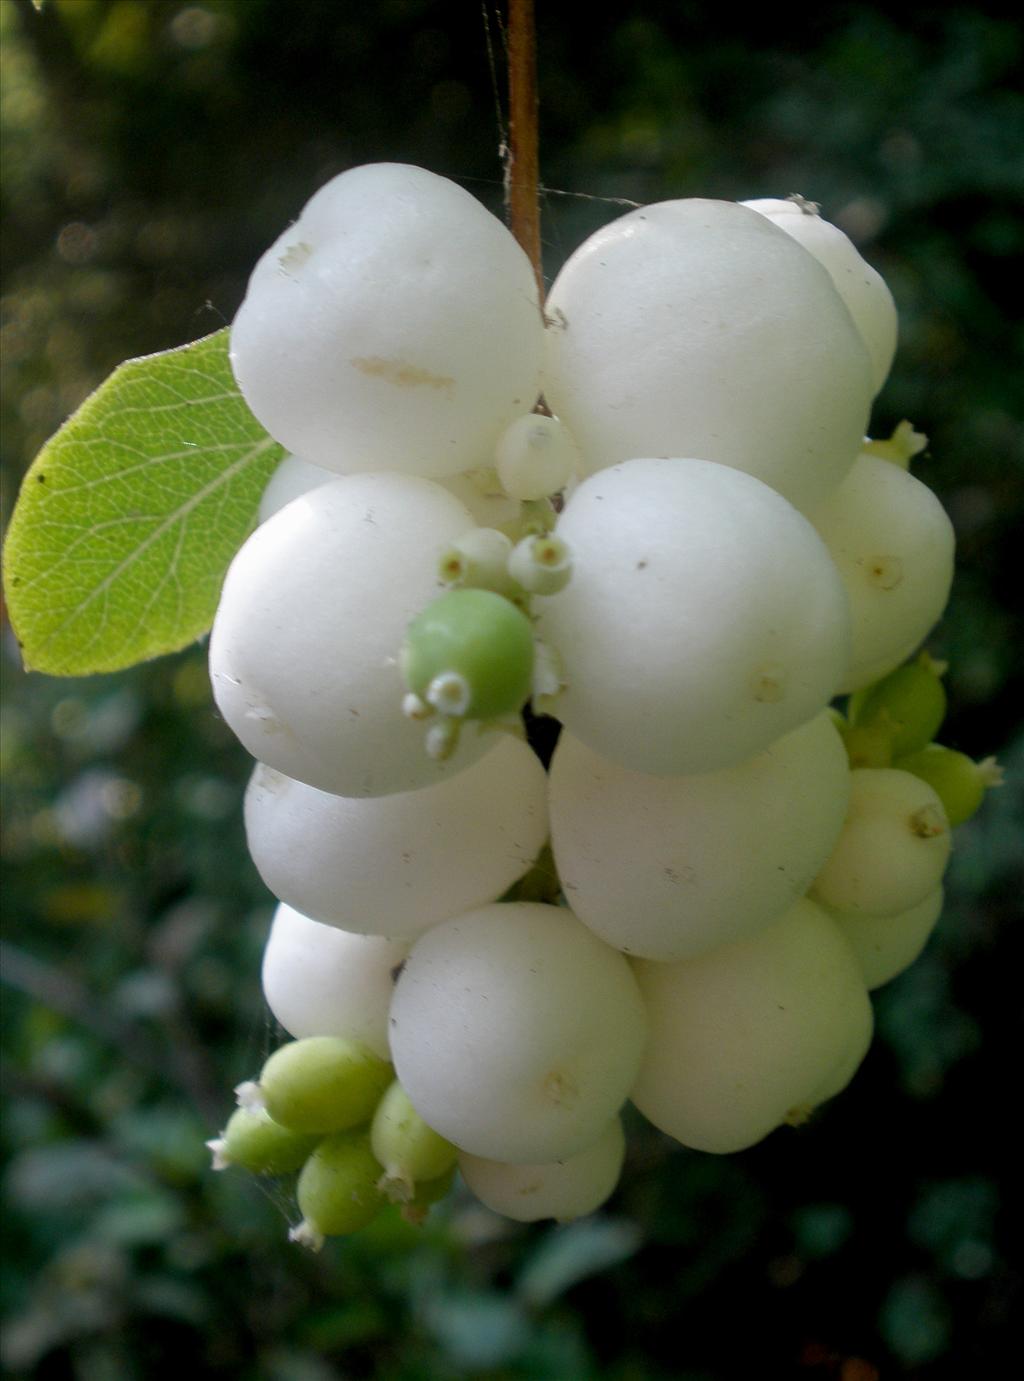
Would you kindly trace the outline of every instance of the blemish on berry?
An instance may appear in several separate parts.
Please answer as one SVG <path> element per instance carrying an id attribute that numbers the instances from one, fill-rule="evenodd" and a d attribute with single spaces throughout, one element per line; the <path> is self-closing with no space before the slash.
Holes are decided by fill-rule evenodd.
<path id="1" fill-rule="evenodd" d="M 557 1106 L 569 1108 L 573 1106 L 579 1099 L 579 1089 L 574 1079 L 566 1071 L 552 1070 L 545 1078 L 543 1082 L 543 1090 L 546 1097 Z"/>
<path id="2" fill-rule="evenodd" d="M 305 242 L 299 241 L 287 248 L 283 254 L 278 257 L 279 268 L 286 273 L 300 268 L 306 263 L 313 253 L 313 247 Z"/>
<path id="3" fill-rule="evenodd" d="M 876 588 L 884 590 L 891 590 L 900 584 L 903 578 L 903 568 L 902 563 L 898 557 L 890 555 L 878 555 L 867 560 L 865 564 L 866 574 L 869 583 Z"/>
<path id="4" fill-rule="evenodd" d="M 760 703 L 777 703 L 782 700 L 785 693 L 785 670 L 777 664 L 769 664 L 757 670 L 751 680 L 751 688 L 754 699 Z"/>
<path id="5" fill-rule="evenodd" d="M 350 363 L 361 372 L 370 377 L 376 377 L 402 388 L 426 387 L 452 396 L 455 385 L 454 377 L 435 374 L 408 362 L 376 356 L 366 357 L 352 357 Z"/>
<path id="6" fill-rule="evenodd" d="M 929 804 L 914 812 L 910 817 L 909 824 L 912 833 L 921 838 L 932 838 L 946 833 L 948 826 L 945 818 L 939 807 Z"/>

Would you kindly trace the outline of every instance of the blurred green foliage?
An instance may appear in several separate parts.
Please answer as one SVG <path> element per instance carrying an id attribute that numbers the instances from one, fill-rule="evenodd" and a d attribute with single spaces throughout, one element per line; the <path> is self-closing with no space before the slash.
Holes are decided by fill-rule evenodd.
<path id="1" fill-rule="evenodd" d="M 1024 472 L 1020 399 L 1021 334 L 1005 309 L 1024 238 L 1024 103 L 1013 82 L 1023 39 L 1007 8 L 837 5 L 736 16 L 683 0 L 639 0 L 601 21 L 582 3 L 539 6 L 546 272 L 620 207 L 604 197 L 810 195 L 857 240 L 890 282 L 901 310 L 901 353 L 876 411 L 876 435 L 907 415 L 932 438 L 916 472 L 936 487 L 957 525 L 960 566 L 951 608 L 929 645 L 951 661 L 948 741 L 975 756 L 999 750 L 1010 781 L 958 835 L 945 917 L 923 960 L 877 996 L 879 1039 L 852 1088 L 810 1126 L 728 1159 L 681 1152 L 637 1124 L 622 1189 L 602 1215 L 566 1228 L 507 1225 L 457 1196 L 419 1233 L 392 1216 L 314 1258 L 286 1244 L 286 1201 L 238 1176 L 209 1174 L 203 1142 L 227 1118 L 232 1084 L 252 1074 L 276 1039 L 258 994 L 257 965 L 272 906 L 245 855 L 239 808 L 248 761 L 212 709 L 201 649 L 89 682 L 22 676 L 9 630 L 3 651 L 5 1223 L 3 1368 L 14 1377 L 126 1381 L 178 1372 L 266 1381 L 475 1377 L 563 1381 L 711 1381 L 754 1376 L 958 1378 L 1002 1374 L 1022 1301 L 1006 1188 L 1020 1178 L 1010 1119 L 1020 954 L 1012 922 L 1021 894 L 1020 614 L 1014 596 Z M 499 124 L 480 8 L 450 0 L 201 0 L 0 0 L 5 266 L 2 302 L 4 511 L 33 452 L 120 359 L 201 336 L 232 318 L 252 262 L 321 181 L 349 164 L 386 158 L 425 163 L 500 208 Z M 501 26 L 488 6 L 500 88 Z"/>

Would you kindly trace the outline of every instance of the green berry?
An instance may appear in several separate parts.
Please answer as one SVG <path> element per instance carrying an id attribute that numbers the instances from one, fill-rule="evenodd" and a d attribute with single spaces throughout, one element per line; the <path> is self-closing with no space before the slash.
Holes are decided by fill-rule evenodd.
<path id="1" fill-rule="evenodd" d="M 418 1184 L 414 1195 L 410 1201 L 402 1205 L 402 1217 L 417 1226 L 425 1222 L 430 1206 L 444 1198 L 450 1191 L 455 1179 L 456 1168 L 453 1164 L 446 1172 L 432 1179 L 423 1181 Z"/>
<path id="2" fill-rule="evenodd" d="M 946 713 L 946 695 L 941 679 L 946 664 L 936 662 L 925 653 L 914 661 L 898 668 L 880 681 L 851 697 L 849 712 L 851 722 L 858 727 L 882 728 L 889 734 L 893 757 L 901 757 L 924 747 L 938 731 Z"/>
<path id="3" fill-rule="evenodd" d="M 279 1125 L 264 1111 L 240 1107 L 235 1111 L 218 1139 L 207 1143 L 214 1155 L 214 1170 L 235 1166 L 255 1174 L 282 1175 L 299 1170 L 316 1144 L 316 1134 L 302 1133 Z"/>
<path id="4" fill-rule="evenodd" d="M 992 757 L 977 763 L 964 754 L 934 742 L 922 749 L 898 759 L 895 766 L 916 776 L 930 785 L 941 800 L 951 826 L 961 824 L 975 814 L 982 802 L 986 789 L 1002 784 L 1002 770 Z"/>
<path id="5" fill-rule="evenodd" d="M 458 589 L 439 596 L 411 622 L 401 654 L 402 673 L 410 692 L 442 715 L 457 719 L 491 720 L 517 712 L 531 693 L 534 654 L 533 633 L 529 619 L 507 599 L 488 589 Z"/>
<path id="6" fill-rule="evenodd" d="M 302 1223 L 290 1233 L 290 1238 L 318 1250 L 325 1237 L 351 1234 L 366 1226 L 384 1206 L 385 1199 L 376 1186 L 382 1168 L 372 1154 L 366 1131 L 336 1133 L 322 1140 L 307 1160 L 299 1177 L 297 1188 L 298 1205 L 303 1217 Z"/>
<path id="7" fill-rule="evenodd" d="M 870 767 L 875 768 L 885 768 L 892 765 L 892 737 L 890 729 L 885 724 L 865 725 L 852 725 L 844 723 L 838 727 L 846 749 L 851 769 Z"/>
<path id="8" fill-rule="evenodd" d="M 259 1089 L 266 1111 L 273 1120 L 295 1131 L 325 1134 L 356 1126 L 368 1120 L 382 1093 L 392 1078 L 391 1067 L 361 1043 L 332 1036 L 313 1036 L 287 1044 L 270 1056 L 261 1073 Z"/>
<path id="9" fill-rule="evenodd" d="M 396 1080 L 382 1098 L 373 1117 L 370 1134 L 373 1153 L 386 1171 L 378 1184 L 385 1196 L 396 1202 L 408 1202 L 413 1199 L 421 1182 L 434 1180 L 451 1169 L 457 1160 L 456 1148 L 427 1124 L 413 1107 L 400 1083 Z"/>

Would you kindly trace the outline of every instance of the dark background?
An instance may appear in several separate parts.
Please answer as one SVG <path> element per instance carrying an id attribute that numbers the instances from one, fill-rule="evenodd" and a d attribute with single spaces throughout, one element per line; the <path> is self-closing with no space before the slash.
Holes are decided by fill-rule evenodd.
<path id="1" fill-rule="evenodd" d="M 948 742 L 977 757 L 998 751 L 1011 780 L 957 836 L 943 922 L 921 961 L 877 995 L 878 1039 L 851 1088 L 807 1127 L 726 1159 L 681 1151 L 637 1125 L 621 1189 L 600 1216 L 565 1229 L 504 1224 L 457 1196 L 419 1234 L 391 1216 L 315 1258 L 286 1244 L 283 1207 L 242 1176 L 209 1174 L 203 1143 L 225 1120 L 234 1083 L 252 1075 L 274 1040 L 256 978 L 271 905 L 244 853 L 239 807 L 249 761 L 212 710 L 201 647 L 118 676 L 63 682 L 20 673 L 9 631 L 4 652 L 3 767 L 5 814 L 3 1367 L 14 1377 L 118 1381 L 178 1374 L 281 1381 L 479 1377 L 561 1381 L 723 1381 L 727 1378 L 984 1378 L 1005 1374 L 1019 1356 L 1020 1282 L 1012 1193 L 1019 1184 L 1020 945 L 1011 923 L 1021 895 L 1020 620 L 1013 606 L 1024 476 L 1019 405 L 1021 333 L 1005 312 L 1023 244 L 1021 32 L 998 7 L 773 6 L 738 24 L 734 7 L 643 0 L 597 22 L 586 4 L 540 2 L 539 50 L 546 271 L 550 278 L 581 237 L 622 210 L 601 198 L 809 196 L 852 235 L 891 285 L 901 312 L 901 349 L 872 424 L 880 436 L 906 415 L 932 439 L 915 472 L 939 492 L 959 532 L 959 571 L 949 612 L 928 645 L 950 660 Z M 4 512 L 35 449 L 119 360 L 204 335 L 232 318 L 253 261 L 326 177 L 360 161 L 411 160 L 453 177 L 500 211 L 499 122 L 480 5 L 466 0 L 45 0 L 0 0 L 5 247 L 2 311 Z M 489 9 L 498 87 L 505 81 L 500 23 Z"/>

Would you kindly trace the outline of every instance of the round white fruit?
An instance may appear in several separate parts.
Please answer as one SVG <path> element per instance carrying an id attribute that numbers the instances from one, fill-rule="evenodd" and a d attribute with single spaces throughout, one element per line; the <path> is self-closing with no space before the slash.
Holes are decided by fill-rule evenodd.
<path id="1" fill-rule="evenodd" d="M 515 1221 L 530 1222 L 551 1218 L 564 1222 L 592 1213 L 605 1202 L 617 1186 L 625 1153 L 625 1139 L 621 1121 L 617 1116 L 594 1143 L 560 1161 L 533 1165 L 515 1165 L 459 1153 L 459 1169 L 468 1188 L 485 1206 Z"/>
<path id="2" fill-rule="evenodd" d="M 406 957 L 409 944 L 374 936 L 354 935 L 313 920 L 284 904 L 277 907 L 263 957 L 262 982 L 264 996 L 274 1016 L 292 1037 L 332 1036 L 363 1043 L 383 1059 L 390 1059 L 388 1040 L 388 1014 L 397 970 Z"/>
<path id="3" fill-rule="evenodd" d="M 829 550 L 847 590 L 852 620 L 852 658 L 841 689 L 850 692 L 878 680 L 905 660 L 924 638 L 945 609 L 953 577 L 955 537 L 951 523 L 936 495 L 900 466 L 871 454 L 861 454 L 840 487 L 809 515 Z"/>
<path id="4" fill-rule="evenodd" d="M 688 1147 L 719 1153 L 735 1152 L 756 1143 L 781 1123 L 813 1106 L 852 1050 L 864 1050 L 872 1025 L 871 1006 L 855 954 L 829 917 L 810 901 L 800 900 L 783 918 L 751 938 L 715 949 L 699 958 L 672 964 L 638 961 L 634 964 L 651 1023 L 648 1048 L 631 1098 L 652 1123 Z"/>
<path id="5" fill-rule="evenodd" d="M 337 474 L 292 455 L 286 455 L 276 468 L 261 496 L 258 514 L 258 522 L 265 522 L 288 503 L 318 487 L 337 479 Z"/>
<path id="6" fill-rule="evenodd" d="M 340 473 L 398 470 L 434 477 L 454 474 L 487 461 L 503 428 L 532 406 L 539 390 L 543 332 L 535 280 L 528 258 L 502 223 L 455 183 L 417 167 L 385 163 L 353 168 L 325 184 L 258 262 L 231 330 L 231 364 L 245 401 L 272 436 L 307 460 Z"/>
<path id="7" fill-rule="evenodd" d="M 850 1041 L 823 1081 L 819 1083 L 805 1103 L 795 1106 L 787 1119 L 790 1125 L 799 1125 L 811 1114 L 823 1104 L 838 1095 L 849 1085 L 869 1050 L 873 1034 L 873 1020 L 864 1020 L 853 1032 Z"/>
<path id="8" fill-rule="evenodd" d="M 502 487 L 493 467 L 483 467 L 437 481 L 445 489 L 456 497 L 469 511 L 478 525 L 487 528 L 501 528 L 517 524 L 521 511 L 520 502 L 508 495 Z"/>
<path id="9" fill-rule="evenodd" d="M 826 269 L 788 235 L 761 215 L 735 203 L 694 199 L 660 203 L 633 211 L 591 236 L 570 258 L 556 280 L 546 303 L 548 347 L 544 389 L 548 403 L 574 434 L 590 472 L 636 456 L 698 456 L 753 473 L 801 507 L 818 502 L 839 483 L 860 450 L 873 393 L 871 365 L 866 348 Z"/>
<path id="10" fill-rule="evenodd" d="M 944 890 L 939 884 L 921 902 L 898 914 L 886 916 L 871 916 L 860 913 L 829 912 L 859 957 L 868 989 L 874 989 L 888 982 L 912 964 L 919 956 L 938 922 L 943 906 Z"/>
<path id="11" fill-rule="evenodd" d="M 627 959 L 601 942 L 566 909 L 534 903 L 506 903 L 485 907 L 431 929 L 414 944 L 392 1001 L 390 1039 L 397 1074 L 415 1108 L 431 1127 L 469 1154 L 510 1163 L 539 1164 L 566 1158 L 594 1142 L 618 1111 L 636 1077 L 646 1035 L 645 1011 Z"/>
<path id="12" fill-rule="evenodd" d="M 565 424 L 555 417 L 530 414 L 519 418 L 502 434 L 496 449 L 495 460 L 497 472 L 503 487 L 508 494 L 522 501 L 537 500 L 561 491 L 577 473 L 582 462 L 578 446 Z"/>
<path id="13" fill-rule="evenodd" d="M 939 886 L 951 849 L 951 832 L 941 800 L 929 784 L 903 770 L 862 768 L 852 772 L 848 815 L 835 848 L 814 883 L 810 894 L 830 909 L 872 916 L 893 916 L 915 907 Z"/>
<path id="14" fill-rule="evenodd" d="M 596 752 L 638 771 L 667 775 L 710 771 L 742 761 L 821 711 L 845 675 L 849 644 L 847 598 L 837 571 L 811 524 L 778 494 L 749 474 L 698 459 L 634 459 L 589 477 L 574 492 L 555 529 L 573 555 L 572 579 L 561 593 L 535 600 L 540 635 L 560 659 L 564 688 L 550 707 L 572 732 Z"/>
<path id="15" fill-rule="evenodd" d="M 328 794 L 286 777 L 262 764 L 257 765 L 246 793 L 245 818 L 249 849 L 263 880 L 276 896 L 321 922 L 366 935 L 412 936 L 439 922 L 496 899 L 532 865 L 547 836 L 546 775 L 534 752 L 521 740 L 505 736 L 485 756 L 454 778 L 415 791 L 376 798 L 351 798 Z"/>
<path id="16" fill-rule="evenodd" d="M 740 203 L 763 215 L 789 234 L 815 257 L 829 273 L 836 288 L 847 307 L 870 355 L 875 393 L 880 390 L 889 374 L 896 348 L 898 328 L 896 307 L 890 291 L 879 273 L 865 260 L 845 233 L 820 215 L 816 206 L 801 197 L 785 199 L 759 199 Z"/>
<path id="17" fill-rule="evenodd" d="M 251 754 L 276 770 L 324 790 L 351 796 L 369 796 L 416 789 L 455 774 L 494 744 L 493 736 L 465 732 L 454 755 L 442 764 L 428 757 L 423 745 L 423 727 L 402 716 L 401 706 L 405 690 L 397 660 L 409 621 L 439 593 L 437 564 L 441 551 L 473 523 L 467 509 L 438 485 L 409 475 L 383 474 L 344 477 L 295 499 L 251 535 L 230 566 L 210 638 L 210 670 L 215 700 L 224 718 Z"/>
<path id="18" fill-rule="evenodd" d="M 786 911 L 807 888 L 834 848 L 846 815 L 850 775 L 844 745 L 827 711 L 739 765 L 697 775 L 661 777 L 631 771 L 599 756 L 566 731 L 561 736 L 551 764 L 550 807 L 554 856 L 565 893 L 578 917 L 605 941 L 630 954 L 663 961 L 684 959 L 756 931 Z"/>

